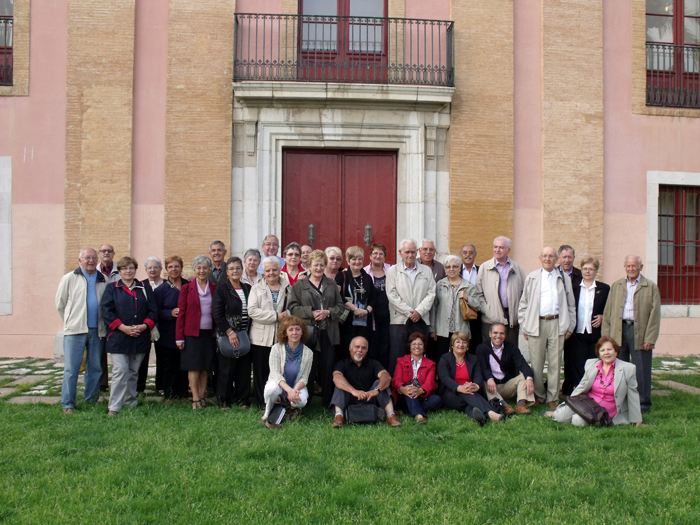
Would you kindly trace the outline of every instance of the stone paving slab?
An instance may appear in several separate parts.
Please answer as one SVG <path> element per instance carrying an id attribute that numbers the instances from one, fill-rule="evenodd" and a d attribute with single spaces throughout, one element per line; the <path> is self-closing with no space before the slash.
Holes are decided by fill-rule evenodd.
<path id="1" fill-rule="evenodd" d="M 52 376 L 46 375 L 28 375 L 20 377 L 11 383 L 10 382 L 10 386 L 18 386 L 26 384 L 33 384 L 42 382 L 52 378 Z"/>
<path id="2" fill-rule="evenodd" d="M 662 380 L 658 382 L 666 387 L 672 388 L 696 395 L 700 395 L 700 388 L 695 387 L 669 380 Z"/>
<path id="3" fill-rule="evenodd" d="M 665 374 L 672 375 L 691 375 L 700 373 L 700 371 L 696 370 L 689 370 L 656 370 L 652 371 L 652 375 L 656 376 Z"/>
<path id="4" fill-rule="evenodd" d="M 663 389 L 660 390 L 652 389 L 652 394 L 656 396 L 667 397 L 671 395 L 671 390 L 667 390 Z"/>
<path id="5" fill-rule="evenodd" d="M 7 400 L 7 403 L 14 404 L 55 404 L 60 403 L 60 396 L 17 396 Z"/>
<path id="6" fill-rule="evenodd" d="M 3 370 L 3 374 L 15 375 L 25 375 L 33 372 L 31 371 L 33 370 L 26 368 L 20 368 L 16 369 L 7 369 Z"/>
<path id="7" fill-rule="evenodd" d="M 17 388 L 0 388 L 0 397 L 3 397 L 11 394 L 18 390 Z"/>

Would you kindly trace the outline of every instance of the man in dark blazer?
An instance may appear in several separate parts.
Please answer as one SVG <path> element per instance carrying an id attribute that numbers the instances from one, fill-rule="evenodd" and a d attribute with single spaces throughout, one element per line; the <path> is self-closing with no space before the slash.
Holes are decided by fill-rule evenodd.
<path id="1" fill-rule="evenodd" d="M 503 324 L 495 323 L 489 333 L 490 341 L 482 343 L 478 346 L 476 351 L 486 383 L 486 391 L 488 400 L 495 398 L 500 400 L 504 408 L 504 413 L 509 416 L 515 413 L 522 414 L 531 414 L 531 410 L 527 406 L 535 404 L 533 372 L 517 346 L 506 341 L 506 328 Z M 515 408 L 505 402 L 505 399 L 515 398 L 517 402 Z"/>
<path id="2" fill-rule="evenodd" d="M 463 263 L 460 272 L 462 277 L 473 285 L 475 285 L 477 279 L 479 266 L 475 264 L 475 259 L 477 252 L 475 245 L 471 243 L 465 243 L 461 248 L 461 256 Z M 477 312 L 477 319 L 469 321 L 471 336 L 468 353 L 475 355 L 477 346 L 482 340 L 482 329 L 481 312 Z"/>
<path id="3" fill-rule="evenodd" d="M 572 287 L 576 289 L 580 283 L 582 276 L 582 272 L 578 268 L 574 267 L 575 255 L 575 251 L 572 246 L 564 244 L 560 246 L 558 251 L 559 265 L 559 270 L 570 277 L 572 283 Z"/>

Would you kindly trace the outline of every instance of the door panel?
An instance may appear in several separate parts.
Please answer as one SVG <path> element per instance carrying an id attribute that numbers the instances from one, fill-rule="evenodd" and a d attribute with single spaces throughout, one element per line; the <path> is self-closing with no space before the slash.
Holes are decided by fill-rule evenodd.
<path id="1" fill-rule="evenodd" d="M 387 248 L 387 262 L 396 263 L 396 153 L 379 151 L 307 150 L 284 149 L 283 154 L 283 202 L 282 245 L 294 241 L 301 243 L 307 241 L 309 224 L 314 223 L 316 237 L 313 247 L 322 249 L 328 246 L 338 246 L 343 250 L 352 245 L 361 246 L 365 251 L 365 262 L 369 263 L 369 249 L 364 241 L 366 224 L 371 226 L 372 241 L 383 243 Z"/>

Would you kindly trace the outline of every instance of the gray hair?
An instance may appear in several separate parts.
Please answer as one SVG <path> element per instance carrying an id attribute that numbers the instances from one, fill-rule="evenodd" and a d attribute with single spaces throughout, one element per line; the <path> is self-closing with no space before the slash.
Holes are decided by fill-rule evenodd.
<path id="1" fill-rule="evenodd" d="M 299 252 L 299 255 L 301 255 L 301 246 L 296 242 L 292 242 L 286 246 L 282 254 L 284 256 L 286 256 L 288 251 L 292 249 L 293 249 Z"/>
<path id="2" fill-rule="evenodd" d="M 467 246 L 471 246 L 476 254 L 477 252 L 476 246 L 472 243 L 471 242 L 467 242 L 462 245 L 461 250 L 465 250 L 463 249 Z"/>
<path id="3" fill-rule="evenodd" d="M 85 246 L 81 248 L 80 247 L 79 254 L 78 258 L 82 258 L 82 254 L 87 250 L 93 250 L 97 255 L 98 251 L 93 248 L 89 246 Z"/>
<path id="4" fill-rule="evenodd" d="M 161 269 L 163 266 L 161 260 L 156 256 L 151 256 L 146 259 L 144 264 L 144 268 L 147 267 L 150 262 L 156 262 Z"/>
<path id="5" fill-rule="evenodd" d="M 505 242 L 508 249 L 510 249 L 512 244 L 511 239 L 510 239 L 507 237 L 503 236 L 499 236 L 495 238 L 493 242 L 494 244 L 498 241 L 503 241 Z"/>
<path id="6" fill-rule="evenodd" d="M 259 261 L 262 257 L 260 251 L 256 249 L 252 248 L 247 250 L 244 254 L 243 261 L 247 260 L 247 258 L 251 256 L 256 256 Z"/>
<path id="7" fill-rule="evenodd" d="M 423 238 L 421 244 L 422 245 L 424 243 L 431 243 L 435 248 L 435 242 L 432 240 L 427 238 Z"/>
<path id="8" fill-rule="evenodd" d="M 262 243 L 264 244 L 269 238 L 274 237 L 278 242 L 279 244 L 279 239 L 276 235 L 272 234 L 267 234 L 263 239 Z"/>
<path id="9" fill-rule="evenodd" d="M 196 266 L 200 265 L 201 264 L 207 264 L 210 271 L 213 269 L 214 265 L 211 259 L 206 255 L 201 254 L 195 257 L 192 262 L 192 269 L 195 270 Z"/>
<path id="10" fill-rule="evenodd" d="M 565 244 L 564 244 L 560 246 L 558 252 L 558 256 L 561 256 L 562 252 L 566 250 L 571 250 L 573 254 L 573 255 L 575 259 L 575 250 L 572 246 Z"/>
<path id="11" fill-rule="evenodd" d="M 400 250 L 403 251 L 403 248 L 404 244 L 408 243 L 412 243 L 416 249 L 417 250 L 418 249 L 418 245 L 416 241 L 414 239 L 408 238 L 402 240 L 399 245 L 400 246 Z"/>
<path id="12" fill-rule="evenodd" d="M 638 262 L 638 266 L 642 267 L 643 263 L 641 256 L 634 254 L 630 254 L 626 256 L 624 260 L 624 264 L 631 258 L 636 258 Z"/>
<path id="13" fill-rule="evenodd" d="M 261 265 L 264 271 L 265 265 L 266 264 L 273 264 L 278 268 L 276 269 L 281 270 L 281 265 L 280 261 L 277 256 L 267 256 L 262 260 Z"/>
<path id="14" fill-rule="evenodd" d="M 341 249 L 335 246 L 330 246 L 325 249 L 325 253 L 327 257 L 330 256 L 330 252 L 333 251 L 337 252 L 337 253 L 342 259 L 343 255 Z"/>
<path id="15" fill-rule="evenodd" d="M 444 265 L 445 266 L 447 266 L 450 262 L 454 262 L 461 266 L 462 262 L 461 258 L 455 255 L 449 255 L 445 258 Z"/>
<path id="16" fill-rule="evenodd" d="M 209 245 L 210 250 L 216 245 L 221 245 L 223 250 L 226 251 L 226 248 L 225 243 L 219 240 L 215 240 Z"/>

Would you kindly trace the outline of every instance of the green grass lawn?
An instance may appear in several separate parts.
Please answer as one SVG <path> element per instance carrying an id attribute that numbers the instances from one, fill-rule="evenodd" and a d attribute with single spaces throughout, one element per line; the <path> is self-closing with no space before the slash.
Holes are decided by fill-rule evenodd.
<path id="1" fill-rule="evenodd" d="M 460 413 L 442 411 L 423 427 L 404 416 L 405 426 L 396 430 L 384 425 L 331 429 L 331 415 L 322 410 L 317 398 L 299 420 L 273 432 L 257 424 L 257 410 L 222 412 L 213 407 L 194 413 L 186 403 L 168 407 L 154 403 L 124 411 L 116 418 L 107 418 L 105 406 L 79 409 L 74 416 L 64 416 L 58 406 L 0 404 L 0 495 L 0 523 L 200 524 L 247 523 L 275 524 L 340 523 L 515 523 L 519 524 L 594 523 L 700 523 L 700 405 L 696 396 L 675 391 L 670 397 L 655 397 L 648 427 L 590 428 L 578 429 L 535 416 L 517 416 L 502 424 L 489 424 L 483 429 Z"/>
<path id="2" fill-rule="evenodd" d="M 653 380 L 658 382 L 666 380 L 669 380 L 684 384 L 698 388 L 700 388 L 700 375 L 696 374 L 661 374 L 653 376 Z M 663 387 L 663 383 L 660 383 L 660 386 Z"/>

